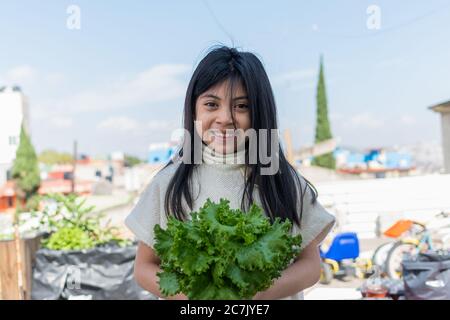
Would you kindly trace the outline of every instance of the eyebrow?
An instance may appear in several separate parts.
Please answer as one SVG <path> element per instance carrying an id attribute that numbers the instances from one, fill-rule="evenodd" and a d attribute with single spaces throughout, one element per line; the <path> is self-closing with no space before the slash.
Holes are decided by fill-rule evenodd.
<path id="1" fill-rule="evenodd" d="M 221 98 L 213 94 L 204 94 L 206 95 L 202 95 L 201 98 L 211 98 L 219 100 L 221 100 Z M 233 98 L 233 101 L 238 100 L 248 99 L 248 97 L 246 96 L 241 96 Z"/>

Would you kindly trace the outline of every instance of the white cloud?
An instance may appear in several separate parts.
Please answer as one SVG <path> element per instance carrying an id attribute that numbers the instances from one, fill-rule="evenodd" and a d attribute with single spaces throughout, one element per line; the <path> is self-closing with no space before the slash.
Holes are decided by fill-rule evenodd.
<path id="1" fill-rule="evenodd" d="M 382 127 L 383 125 L 383 121 L 382 121 L 372 114 L 367 112 L 363 113 L 362 113 L 351 116 L 348 124 L 353 128 L 362 128 L 377 129 Z"/>
<path id="2" fill-rule="evenodd" d="M 388 58 L 390 59 L 381 60 L 375 63 L 375 66 L 378 68 L 387 69 L 400 67 L 404 67 L 408 65 L 407 60 L 406 62 L 405 58 Z"/>
<path id="3" fill-rule="evenodd" d="M 317 76 L 317 70 L 310 68 L 308 69 L 302 69 L 289 71 L 275 76 L 273 79 L 273 83 L 276 85 L 290 85 L 295 84 L 299 82 L 305 83 L 315 82 L 312 80 L 315 80 Z"/>
<path id="4" fill-rule="evenodd" d="M 131 118 L 124 116 L 119 116 L 115 117 L 110 117 L 100 122 L 97 126 L 98 129 L 102 130 L 126 132 L 131 132 L 136 131 L 140 127 L 139 123 L 135 120 Z"/>
<path id="5" fill-rule="evenodd" d="M 345 117 L 343 114 L 335 112 L 331 112 L 329 115 L 330 119 L 332 122 L 336 121 L 340 121 L 346 118 Z"/>
<path id="6" fill-rule="evenodd" d="M 46 83 L 47 83 L 52 86 L 59 85 L 66 80 L 66 78 L 64 74 L 56 72 L 54 72 L 48 74 L 43 77 Z"/>
<path id="7" fill-rule="evenodd" d="M 105 84 L 101 84 L 70 94 L 65 94 L 68 90 L 67 76 L 59 72 L 44 72 L 27 65 L 15 67 L 0 74 L 0 85 L 9 85 L 16 84 L 27 88 L 24 92 L 30 99 L 31 122 L 44 123 L 59 128 L 72 128 L 74 123 L 73 117 L 81 113 L 94 113 L 98 111 L 120 110 L 136 106 L 150 106 L 155 103 L 159 103 L 172 100 L 184 96 L 186 88 L 185 78 L 191 67 L 183 64 L 161 64 L 127 77 L 119 75 L 110 78 L 117 79 Z M 121 116 L 107 118 L 96 127 L 102 130 L 117 130 L 144 136 L 156 131 L 167 131 L 172 130 L 177 126 L 170 122 L 154 119 L 148 123 L 137 121 L 126 116 L 125 111 Z M 54 91 L 55 86 L 63 86 L 62 90 Z M 171 112 L 168 107 L 165 112 Z"/>
<path id="8" fill-rule="evenodd" d="M 23 83 L 29 82 L 35 79 L 37 75 L 37 71 L 32 67 L 28 65 L 21 65 L 23 66 L 18 66 L 11 69 L 6 72 L 5 77 L 3 80 L 6 84 L 16 85 L 20 85 Z"/>
<path id="9" fill-rule="evenodd" d="M 176 125 L 173 121 L 155 120 L 150 120 L 147 124 L 147 129 L 152 130 L 164 130 L 175 129 Z"/>
<path id="10" fill-rule="evenodd" d="M 107 118 L 97 124 L 97 129 L 103 131 L 110 133 L 116 132 L 132 134 L 135 136 L 139 136 L 144 137 L 153 136 L 156 134 L 160 134 L 167 135 L 169 138 L 173 132 L 177 129 L 177 123 L 173 121 L 161 120 L 152 120 L 145 122 L 139 121 L 127 116 L 124 115 L 120 116 L 115 116 Z"/>
<path id="11" fill-rule="evenodd" d="M 179 78 L 187 72 L 191 67 L 179 64 L 166 64 L 164 65 L 158 65 L 142 72 L 127 80 L 123 80 L 104 87 L 100 87 L 77 93 L 71 97 L 67 97 L 56 103 L 59 109 L 67 110 L 71 113 L 77 113 L 129 108 L 130 106 L 134 106 L 159 102 L 168 101 L 183 96 L 185 93 L 186 84 Z"/>
<path id="12" fill-rule="evenodd" d="M 86 112 L 91 112 L 120 109 L 125 109 L 133 106 L 148 105 L 155 103 L 168 101 L 184 96 L 186 89 L 186 84 L 182 77 L 190 70 L 190 66 L 182 64 L 161 64 L 150 68 L 125 79 L 119 76 L 113 78 L 121 80 L 87 89 L 71 95 L 62 95 L 58 92 L 49 92 L 43 100 L 36 96 L 31 97 L 30 111 L 35 119 L 47 120 L 56 124 L 51 118 L 55 113 L 62 116 L 66 116 Z M 57 72 L 41 72 L 30 66 L 24 65 L 10 69 L 0 76 L 0 85 L 11 85 L 15 84 L 21 86 L 25 85 L 30 89 L 23 92 L 27 95 L 35 89 L 41 91 L 42 88 L 50 88 L 65 82 L 66 78 L 64 74 Z M 67 126 L 70 123 L 66 120 L 59 123 Z"/>
<path id="13" fill-rule="evenodd" d="M 0 75 L 0 85 L 13 86 L 17 85 L 22 88 L 22 91 L 33 99 L 35 105 L 36 104 L 35 99 L 47 90 L 53 95 L 55 95 L 57 87 L 59 87 L 65 82 L 66 78 L 64 74 L 57 72 L 49 72 L 40 70 L 28 65 L 21 65 L 9 69 Z M 49 105 L 53 105 L 53 103 L 49 103 Z"/>
<path id="14" fill-rule="evenodd" d="M 65 116 L 54 116 L 50 118 L 50 122 L 53 126 L 61 128 L 68 128 L 72 127 L 73 123 L 73 119 L 69 117 Z"/>
<path id="15" fill-rule="evenodd" d="M 416 118 L 412 116 L 408 115 L 402 115 L 400 118 L 400 122 L 405 125 L 410 126 L 416 124 L 417 122 Z"/>

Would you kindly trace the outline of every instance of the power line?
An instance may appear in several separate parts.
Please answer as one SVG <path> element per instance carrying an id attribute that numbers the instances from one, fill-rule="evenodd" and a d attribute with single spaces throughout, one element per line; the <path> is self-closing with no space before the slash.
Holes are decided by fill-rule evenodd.
<path id="1" fill-rule="evenodd" d="M 408 26 L 431 16 L 437 13 L 439 13 L 448 8 L 450 5 L 450 3 L 430 11 L 424 14 L 411 19 L 411 20 L 403 22 L 398 25 L 387 28 L 371 33 L 367 34 L 367 33 L 356 35 L 333 34 L 333 33 L 319 31 L 319 34 L 332 37 L 349 38 L 366 38 L 376 36 L 402 28 Z"/>
<path id="2" fill-rule="evenodd" d="M 203 3 L 211 15 L 214 21 L 221 31 L 224 32 L 231 41 L 232 44 L 234 44 L 234 40 L 233 37 L 226 29 L 219 20 L 210 6 L 207 0 L 202 0 Z"/>

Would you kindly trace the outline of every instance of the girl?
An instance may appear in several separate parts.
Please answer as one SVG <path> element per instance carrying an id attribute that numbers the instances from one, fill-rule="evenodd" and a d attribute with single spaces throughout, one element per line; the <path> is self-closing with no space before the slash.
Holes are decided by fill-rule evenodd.
<path id="1" fill-rule="evenodd" d="M 272 221 L 277 217 L 290 220 L 293 225 L 292 234 L 301 234 L 303 240 L 301 253 L 273 284 L 270 288 L 255 295 L 254 299 L 303 299 L 302 291 L 316 283 L 320 276 L 320 256 L 318 247 L 334 224 L 335 219 L 316 200 L 317 194 L 313 186 L 288 163 L 279 144 L 273 151 L 270 166 L 275 160 L 277 171 L 267 173 L 267 164 L 262 161 L 260 149 L 273 150 L 273 142 L 256 135 L 257 143 L 250 146 L 250 141 L 245 133 L 252 130 L 258 132 L 277 128 L 276 106 L 268 77 L 259 59 L 253 54 L 226 47 L 218 47 L 209 52 L 198 65 L 188 86 L 184 109 L 185 141 L 177 156 L 158 172 L 141 196 L 139 201 L 125 222 L 139 241 L 135 262 L 135 279 L 141 287 L 160 297 L 157 273 L 161 271 L 159 265 L 160 261 L 155 254 L 153 227 L 159 223 L 163 229 L 167 227 L 167 215 L 172 214 L 179 219 L 189 219 L 189 212 L 198 211 L 208 198 L 217 203 L 221 197 L 228 199 L 231 207 L 247 211 L 252 203 L 258 204 Z M 201 162 L 196 164 L 185 160 L 195 158 L 195 136 L 200 139 Z M 188 299 L 184 294 L 178 294 L 167 299 Z M 256 155 L 257 161 L 249 161 Z"/>

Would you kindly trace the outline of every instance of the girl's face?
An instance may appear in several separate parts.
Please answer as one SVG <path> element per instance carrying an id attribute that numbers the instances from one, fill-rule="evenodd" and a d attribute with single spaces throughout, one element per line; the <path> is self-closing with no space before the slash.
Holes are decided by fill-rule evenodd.
<path id="1" fill-rule="evenodd" d="M 225 81 L 214 86 L 199 96 L 196 102 L 196 120 L 197 122 L 196 129 L 203 142 L 216 151 L 223 154 L 235 152 L 242 147 L 245 140 L 244 132 L 251 127 L 251 122 L 250 113 L 246 91 L 242 84 L 236 84 L 233 88 L 233 98 L 229 93 L 229 82 Z M 233 118 L 231 113 L 233 111 Z"/>

